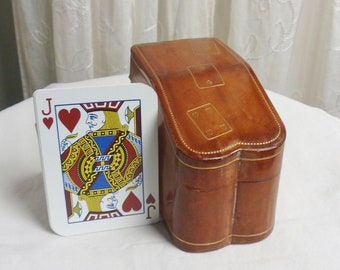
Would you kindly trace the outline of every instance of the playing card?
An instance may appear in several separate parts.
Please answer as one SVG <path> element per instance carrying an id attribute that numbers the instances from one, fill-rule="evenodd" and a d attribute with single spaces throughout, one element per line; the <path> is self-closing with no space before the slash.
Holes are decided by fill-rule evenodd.
<path id="1" fill-rule="evenodd" d="M 153 223 L 159 221 L 158 186 L 158 172 L 157 97 L 153 89 L 143 84 L 131 84 L 120 86 L 115 85 L 109 86 L 60 89 L 43 89 L 35 91 L 34 98 L 36 120 L 44 177 L 46 197 L 50 226 L 57 233 L 61 235 L 70 235 Z"/>

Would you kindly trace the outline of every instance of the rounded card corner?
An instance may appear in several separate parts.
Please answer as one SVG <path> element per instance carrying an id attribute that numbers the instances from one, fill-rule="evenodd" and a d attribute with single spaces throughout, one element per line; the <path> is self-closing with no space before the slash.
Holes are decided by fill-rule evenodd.
<path id="1" fill-rule="evenodd" d="M 62 237 L 66 237 L 72 235 L 68 230 L 66 232 L 65 229 L 61 227 L 63 226 L 60 226 L 60 224 L 56 224 L 52 221 L 50 219 L 49 224 L 49 226 L 52 232 L 57 235 Z"/>

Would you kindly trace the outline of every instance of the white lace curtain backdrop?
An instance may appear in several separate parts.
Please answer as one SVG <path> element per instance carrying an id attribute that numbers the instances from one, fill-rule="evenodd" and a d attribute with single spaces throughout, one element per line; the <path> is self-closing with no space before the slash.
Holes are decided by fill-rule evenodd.
<path id="1" fill-rule="evenodd" d="M 130 47 L 136 43 L 199 37 L 217 37 L 227 44 L 242 56 L 253 68 L 264 87 L 308 104 L 319 107 L 340 118 L 340 0 L 142 0 L 12 0 L 20 65 L 25 98 L 30 97 L 35 89 L 41 88 L 53 82 L 69 82 L 129 72 Z"/>

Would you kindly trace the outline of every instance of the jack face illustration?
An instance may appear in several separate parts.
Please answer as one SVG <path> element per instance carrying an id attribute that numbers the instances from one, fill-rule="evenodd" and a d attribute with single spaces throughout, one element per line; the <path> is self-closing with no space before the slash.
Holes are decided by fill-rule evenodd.
<path id="1" fill-rule="evenodd" d="M 86 122 L 86 123 L 89 127 L 89 131 L 88 132 L 94 131 L 99 129 L 105 124 L 106 120 L 105 115 L 103 111 L 99 111 L 95 112 L 89 112 L 88 115 Z"/>

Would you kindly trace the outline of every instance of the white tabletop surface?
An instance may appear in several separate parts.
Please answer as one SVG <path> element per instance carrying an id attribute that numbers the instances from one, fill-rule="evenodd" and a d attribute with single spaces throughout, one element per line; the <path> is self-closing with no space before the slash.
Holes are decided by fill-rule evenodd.
<path id="1" fill-rule="evenodd" d="M 340 269 L 340 119 L 333 117 L 321 110 L 307 106 L 269 91 L 269 96 L 286 126 L 287 134 L 278 198 L 275 227 L 273 233 L 264 241 L 246 245 L 233 245 L 208 253 L 187 253 L 180 250 L 173 245 L 163 224 L 158 224 L 89 234 L 70 237 L 62 237 L 55 234 L 49 228 L 38 145 L 36 133 L 32 99 L 28 99 L 0 112 L 1 131 L 0 136 L 1 151 L 0 160 L 0 199 L 1 211 L 0 234 L 0 269 L 9 269 L 164 269 L 276 269 Z M 49 87 L 75 86 L 106 84 L 114 82 L 120 84 L 129 82 L 126 76 L 116 76 L 70 84 L 56 84 Z"/>

